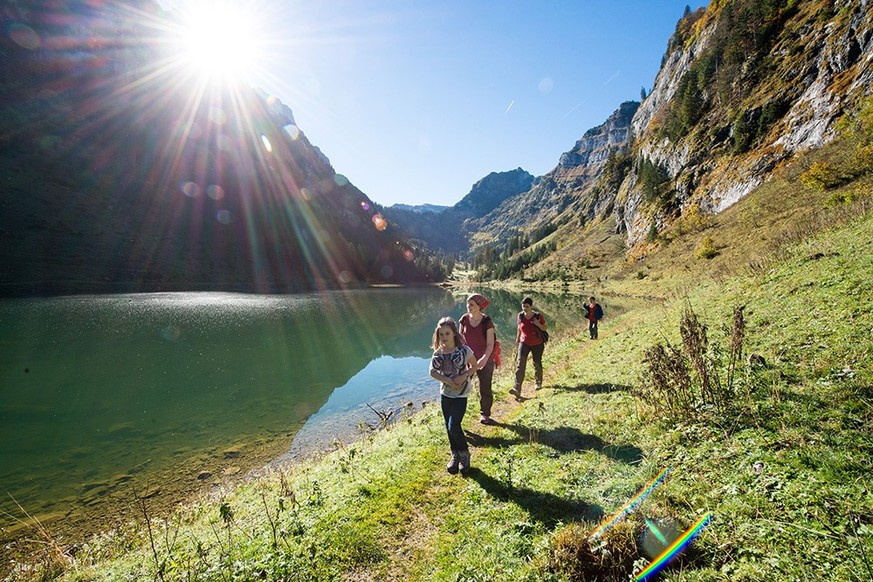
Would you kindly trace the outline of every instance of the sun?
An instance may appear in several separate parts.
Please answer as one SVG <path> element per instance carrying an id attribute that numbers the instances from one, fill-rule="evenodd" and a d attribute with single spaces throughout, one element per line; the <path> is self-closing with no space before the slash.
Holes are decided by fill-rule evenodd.
<path id="1" fill-rule="evenodd" d="M 181 21 L 177 32 L 178 60 L 193 73 L 208 80 L 231 81 L 244 80 L 258 64 L 262 42 L 255 11 L 251 4 L 230 0 L 220 1 L 192 0 L 179 8 Z"/>

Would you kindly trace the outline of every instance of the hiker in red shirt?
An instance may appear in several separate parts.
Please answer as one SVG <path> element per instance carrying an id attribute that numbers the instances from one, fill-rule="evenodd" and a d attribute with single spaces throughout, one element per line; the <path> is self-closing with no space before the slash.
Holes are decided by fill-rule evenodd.
<path id="1" fill-rule="evenodd" d="M 535 371 L 535 390 L 542 389 L 543 375 L 542 359 L 545 343 L 543 334 L 547 329 L 547 325 L 542 314 L 533 311 L 532 307 L 533 301 L 530 297 L 525 297 L 522 302 L 523 311 L 519 313 L 517 318 L 518 326 L 516 341 L 518 345 L 517 360 L 517 366 L 514 386 L 510 391 L 518 400 L 521 396 L 521 391 L 526 371 L 528 354 L 532 354 Z"/>

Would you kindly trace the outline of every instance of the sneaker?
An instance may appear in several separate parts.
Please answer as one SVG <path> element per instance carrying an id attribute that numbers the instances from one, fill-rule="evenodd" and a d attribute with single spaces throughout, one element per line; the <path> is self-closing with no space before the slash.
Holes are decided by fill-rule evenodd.
<path id="1" fill-rule="evenodd" d="M 451 474 L 457 474 L 459 470 L 460 454 L 453 451 L 449 462 L 446 467 L 447 471 Z"/>
<path id="2" fill-rule="evenodd" d="M 536 383 L 538 384 L 535 384 L 535 390 L 537 390 L 537 391 L 542 389 L 542 385 L 540 383 Z"/>
<path id="3" fill-rule="evenodd" d="M 521 397 L 521 392 L 520 388 L 512 387 L 509 391 L 510 394 L 514 395 L 517 400 Z"/>
<path id="4" fill-rule="evenodd" d="M 494 423 L 490 416 L 484 415 L 480 415 L 480 421 L 479 421 L 481 424 L 490 425 Z"/>
<path id="5" fill-rule="evenodd" d="M 458 453 L 459 459 L 459 463 L 458 468 L 462 475 L 466 475 L 470 468 L 470 455 L 469 451 L 462 451 Z"/>

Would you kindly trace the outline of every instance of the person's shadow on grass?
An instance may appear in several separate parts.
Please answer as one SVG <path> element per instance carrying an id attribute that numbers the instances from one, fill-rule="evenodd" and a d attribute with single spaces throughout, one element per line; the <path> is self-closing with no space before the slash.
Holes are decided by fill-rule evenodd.
<path id="1" fill-rule="evenodd" d="M 560 427 L 543 430 L 516 424 L 504 424 L 496 421 L 495 425 L 512 431 L 516 436 L 512 437 L 500 436 L 484 436 L 466 430 L 466 435 L 470 444 L 477 447 L 491 447 L 502 448 L 529 442 L 537 442 L 553 449 L 560 454 L 564 454 L 577 451 L 588 450 L 599 452 L 612 459 L 623 463 L 632 465 L 641 462 L 644 452 L 637 446 L 624 444 L 620 445 L 608 444 L 596 435 L 584 433 L 576 427 Z"/>
<path id="2" fill-rule="evenodd" d="M 549 493 L 537 491 L 526 487 L 518 487 L 495 478 L 476 467 L 471 467 L 466 477 L 474 480 L 491 496 L 502 501 L 513 502 L 523 509 L 535 520 L 541 523 L 548 528 L 552 528 L 559 522 L 565 523 L 576 520 L 583 520 L 593 522 L 599 521 L 603 517 L 604 513 L 601 507 L 579 500 L 569 499 Z"/>
<path id="3" fill-rule="evenodd" d="M 590 394 L 601 394 L 615 392 L 625 392 L 630 391 L 632 387 L 623 384 L 601 383 L 593 384 L 580 384 L 575 386 L 563 385 L 550 385 L 548 387 L 557 391 L 574 392 L 584 392 Z"/>

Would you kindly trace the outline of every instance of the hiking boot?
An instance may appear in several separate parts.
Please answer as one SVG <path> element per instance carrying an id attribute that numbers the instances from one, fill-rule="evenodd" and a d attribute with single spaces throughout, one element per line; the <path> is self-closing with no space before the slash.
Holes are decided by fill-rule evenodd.
<path id="1" fill-rule="evenodd" d="M 459 459 L 458 469 L 462 475 L 466 475 L 470 468 L 470 451 L 462 451 L 458 453 Z"/>
<path id="2" fill-rule="evenodd" d="M 460 453 L 453 451 L 449 462 L 446 466 L 446 470 L 451 474 L 457 474 L 459 470 Z"/>

